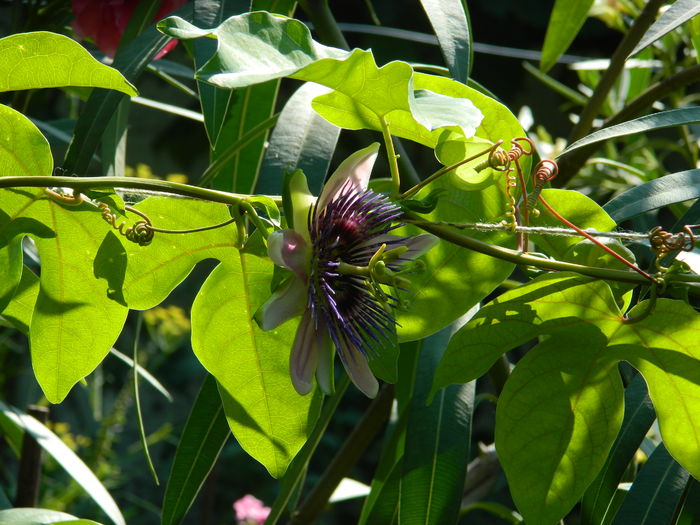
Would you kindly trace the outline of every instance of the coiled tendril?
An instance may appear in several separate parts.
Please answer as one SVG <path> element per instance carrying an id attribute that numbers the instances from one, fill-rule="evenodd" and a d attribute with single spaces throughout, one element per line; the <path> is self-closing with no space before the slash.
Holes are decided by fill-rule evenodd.
<path id="1" fill-rule="evenodd" d="M 125 209 L 142 217 L 142 220 L 135 222 L 133 226 L 127 227 L 124 219 L 117 225 L 117 215 L 112 212 L 108 204 L 101 202 L 98 206 L 102 213 L 102 218 L 129 241 L 139 244 L 141 246 L 148 246 L 152 242 L 154 235 L 154 231 L 149 217 L 145 214 L 129 206 L 125 205 Z"/>

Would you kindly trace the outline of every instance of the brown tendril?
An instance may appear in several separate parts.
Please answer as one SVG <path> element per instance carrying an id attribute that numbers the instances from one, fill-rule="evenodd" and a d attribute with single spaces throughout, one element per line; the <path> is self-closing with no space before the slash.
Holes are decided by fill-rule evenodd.
<path id="1" fill-rule="evenodd" d="M 533 174 L 533 190 L 528 197 L 527 203 L 527 207 L 530 211 L 534 211 L 540 194 L 545 185 L 552 180 L 558 175 L 558 167 L 557 163 L 549 159 L 542 159 L 535 167 Z"/>
<path id="2" fill-rule="evenodd" d="M 651 246 L 651 250 L 655 253 L 655 259 L 654 263 L 658 270 L 662 272 L 667 271 L 667 268 L 661 265 L 661 259 L 670 253 L 676 251 L 682 251 L 687 252 L 692 251 L 695 247 L 695 235 L 693 230 L 700 227 L 700 225 L 685 225 L 682 231 L 675 234 L 666 231 L 660 226 L 654 227 L 649 233 L 649 242 Z"/>
<path id="3" fill-rule="evenodd" d="M 117 226 L 117 215 L 113 213 L 107 203 L 101 202 L 98 206 L 102 213 L 102 218 L 129 241 L 139 244 L 141 246 L 147 246 L 152 242 L 154 235 L 150 218 L 144 213 L 129 206 L 125 205 L 125 209 L 142 217 L 142 220 L 135 222 L 133 226 L 127 227 L 124 219 Z"/>
<path id="4" fill-rule="evenodd" d="M 44 188 L 44 192 L 53 200 L 62 204 L 69 206 L 78 206 L 84 202 L 82 195 L 74 190 L 71 190 L 72 193 L 69 194 L 65 193 L 60 193 L 52 189 L 48 188 Z"/>

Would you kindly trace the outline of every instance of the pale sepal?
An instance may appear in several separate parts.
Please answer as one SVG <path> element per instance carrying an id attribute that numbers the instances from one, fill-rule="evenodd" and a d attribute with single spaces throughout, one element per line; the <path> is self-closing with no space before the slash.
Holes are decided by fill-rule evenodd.
<path id="1" fill-rule="evenodd" d="M 353 191 L 361 192 L 367 189 L 372 169 L 377 157 L 379 148 L 379 143 L 374 143 L 367 147 L 354 153 L 345 159 L 331 176 L 324 186 L 318 200 L 316 211 L 317 214 L 331 202 L 343 194 Z"/>
<path id="2" fill-rule="evenodd" d="M 307 285 L 295 277 L 291 277 L 284 283 L 277 288 L 273 294 L 263 305 L 259 307 L 254 316 L 254 318 L 262 330 L 270 330 L 295 317 L 302 315 L 306 309 L 307 293 Z"/>
<path id="3" fill-rule="evenodd" d="M 301 395 L 307 395 L 313 388 L 313 379 L 318 360 L 318 356 L 322 338 L 317 330 L 310 310 L 306 310 L 297 329 L 296 335 L 292 347 L 290 357 L 290 372 L 292 383 L 296 391 Z"/>

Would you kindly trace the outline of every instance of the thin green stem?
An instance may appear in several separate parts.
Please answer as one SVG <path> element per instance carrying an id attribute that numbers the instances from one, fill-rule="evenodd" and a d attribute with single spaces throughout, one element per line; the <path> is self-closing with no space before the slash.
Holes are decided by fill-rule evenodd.
<path id="1" fill-rule="evenodd" d="M 98 189 L 116 189 L 141 191 L 148 194 L 174 195 L 196 199 L 233 205 L 237 205 L 246 200 L 249 195 L 232 193 L 198 187 L 164 180 L 144 179 L 129 177 L 80 177 L 28 176 L 17 176 L 15 177 L 0 177 L 0 188 L 39 187 L 49 188 L 58 187 L 66 187 L 82 192 Z M 278 196 L 267 196 L 278 206 L 282 206 L 282 198 Z"/>
<path id="2" fill-rule="evenodd" d="M 385 117 L 383 115 L 379 117 L 382 130 L 382 134 L 387 152 L 392 182 L 392 195 L 398 196 L 400 191 L 400 176 L 397 161 L 398 157 L 395 151 L 394 146 L 388 124 Z"/>
<path id="3" fill-rule="evenodd" d="M 424 187 L 431 183 L 435 180 L 449 172 L 488 153 L 501 143 L 497 143 L 496 145 L 492 146 L 485 150 L 456 163 L 442 168 L 434 173 L 399 196 L 399 200 L 406 199 L 414 195 Z M 479 172 L 484 169 L 491 167 L 488 161 L 485 161 L 474 167 L 475 172 Z"/>

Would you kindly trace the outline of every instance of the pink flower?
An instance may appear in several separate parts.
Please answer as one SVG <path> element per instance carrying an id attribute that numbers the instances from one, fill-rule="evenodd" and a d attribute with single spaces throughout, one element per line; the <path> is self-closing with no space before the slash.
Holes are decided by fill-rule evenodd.
<path id="1" fill-rule="evenodd" d="M 91 38 L 99 49 L 109 57 L 113 57 L 123 34 L 139 0 L 72 0 L 72 9 L 75 16 L 72 26 L 77 36 L 82 39 Z M 154 21 L 160 20 L 177 8 L 184 4 L 187 0 L 163 0 L 155 16 Z M 175 47 L 177 41 L 173 39 L 154 59 L 159 59 Z"/>
<path id="2" fill-rule="evenodd" d="M 233 507 L 236 513 L 236 517 L 239 525 L 262 525 L 268 517 L 271 509 L 263 505 L 263 502 L 253 496 L 248 494 L 233 503 Z"/>

